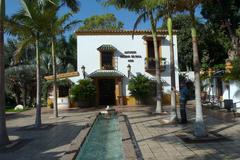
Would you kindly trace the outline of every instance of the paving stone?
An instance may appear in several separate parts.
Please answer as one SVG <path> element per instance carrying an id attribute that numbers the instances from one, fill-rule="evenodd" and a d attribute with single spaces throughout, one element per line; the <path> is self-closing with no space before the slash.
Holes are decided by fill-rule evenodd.
<path id="1" fill-rule="evenodd" d="M 157 160 L 171 159 L 202 160 L 215 160 L 227 158 L 231 158 L 240 159 L 240 154 L 239 150 L 240 146 L 239 126 L 235 125 L 235 127 L 232 122 L 224 123 L 215 117 L 205 116 L 207 125 L 209 130 L 222 130 L 218 133 L 221 134 L 235 141 L 225 141 L 210 143 L 189 144 L 184 142 L 176 136 L 176 133 L 181 132 L 185 129 L 191 131 L 192 126 L 189 124 L 184 126 L 180 125 L 162 125 L 160 119 L 166 119 L 167 116 L 159 116 L 159 115 L 147 117 L 149 110 L 137 112 L 135 108 L 135 112 L 127 112 L 132 116 L 136 115 L 134 120 L 138 121 L 139 123 L 133 125 L 138 127 L 134 127 L 134 132 L 136 132 L 137 137 L 141 137 L 138 135 L 142 135 L 142 138 L 139 138 L 139 145 L 143 147 L 146 143 Z M 188 117 L 194 119 L 195 116 L 193 111 L 188 109 Z M 151 156 L 148 149 L 143 149 L 141 153 Z M 143 118 L 137 118 L 137 115 L 141 115 L 145 118 L 143 122 Z M 140 112 L 143 114 L 138 114 Z M 240 120 L 237 121 L 240 122 Z"/>

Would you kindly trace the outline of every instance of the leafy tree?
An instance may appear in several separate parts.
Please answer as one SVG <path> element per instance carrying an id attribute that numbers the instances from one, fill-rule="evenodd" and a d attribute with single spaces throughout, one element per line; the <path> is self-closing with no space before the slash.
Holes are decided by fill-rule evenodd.
<path id="1" fill-rule="evenodd" d="M 112 14 L 108 13 L 110 14 L 98 15 L 92 16 L 88 18 L 86 18 L 83 22 L 83 26 L 80 27 L 79 30 L 105 30 L 109 29 L 118 30 L 123 29 L 124 23 L 120 21 L 118 21 L 114 14 Z"/>
<path id="2" fill-rule="evenodd" d="M 129 80 L 128 89 L 130 90 L 130 94 L 136 98 L 138 102 L 143 102 L 147 100 L 145 99 L 151 98 L 149 97 L 155 96 L 153 91 L 155 87 L 155 81 L 154 81 L 150 79 L 144 75 L 140 74 L 139 74 L 136 76 Z"/>
<path id="3" fill-rule="evenodd" d="M 96 89 L 94 84 L 93 84 L 92 80 L 88 79 L 82 79 L 84 80 L 80 80 L 79 79 L 78 84 L 77 84 L 73 86 L 72 87 L 70 90 L 71 98 L 76 101 L 88 102 L 89 103 L 93 100 L 93 96 L 94 97 L 96 93 Z"/>
<path id="4" fill-rule="evenodd" d="M 204 24 L 198 17 L 196 20 L 196 27 L 199 32 L 198 36 L 197 34 L 199 49 L 199 54 L 201 61 L 204 61 L 203 59 L 207 56 L 209 57 L 207 61 L 205 61 L 207 63 L 202 64 L 201 68 L 207 67 L 205 68 L 214 67 L 216 63 L 217 64 L 221 64 L 225 63 L 225 58 L 227 58 L 227 54 L 226 54 L 230 46 L 229 40 L 228 39 L 224 33 L 215 27 L 209 24 Z M 191 30 L 189 27 L 190 22 L 191 24 L 191 19 L 189 15 L 187 14 L 178 14 L 173 17 L 173 29 L 179 30 L 178 31 L 178 53 L 179 67 L 181 71 L 188 71 L 193 69 L 193 53 L 192 49 Z M 161 28 L 166 28 L 167 24 L 166 20 L 164 19 L 163 23 Z"/>
<path id="5" fill-rule="evenodd" d="M 6 69 L 6 92 L 14 96 L 16 101 L 16 104 L 23 104 L 25 107 L 30 105 L 27 105 L 27 99 L 28 95 L 29 93 L 30 98 L 30 104 L 33 97 L 30 93 L 32 92 L 30 91 L 35 91 L 35 77 L 34 79 L 35 70 L 34 65 L 27 65 L 19 64 L 21 65 L 12 66 Z M 21 100 L 22 98 L 22 102 Z"/>
<path id="6" fill-rule="evenodd" d="M 240 17 L 239 11 L 240 5 L 240 1 L 238 0 L 212 0 L 210 1 L 203 1 L 202 6 L 202 13 L 203 17 L 207 20 L 207 23 L 209 23 L 227 34 L 231 43 L 231 45 L 232 51 L 229 50 L 229 54 L 235 53 L 232 55 L 239 54 L 240 54 L 239 48 L 240 42 L 239 44 L 240 39 L 238 34 Z"/>

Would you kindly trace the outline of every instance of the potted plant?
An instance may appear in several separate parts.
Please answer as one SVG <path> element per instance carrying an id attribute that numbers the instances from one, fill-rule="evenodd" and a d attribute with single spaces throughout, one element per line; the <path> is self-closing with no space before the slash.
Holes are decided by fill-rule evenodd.
<path id="1" fill-rule="evenodd" d="M 136 98 L 138 104 L 144 104 L 149 103 L 149 102 L 151 98 L 151 101 L 155 94 L 155 82 L 144 75 L 140 74 L 139 74 L 136 76 L 129 80 L 129 83 L 128 87 L 132 96 Z"/>
<path id="2" fill-rule="evenodd" d="M 92 105 L 95 100 L 96 88 L 92 81 L 93 80 L 87 79 L 82 79 L 84 80 L 79 80 L 77 84 L 73 86 L 72 87 L 70 91 L 70 95 L 71 99 L 77 102 L 79 107 L 88 107 Z"/>

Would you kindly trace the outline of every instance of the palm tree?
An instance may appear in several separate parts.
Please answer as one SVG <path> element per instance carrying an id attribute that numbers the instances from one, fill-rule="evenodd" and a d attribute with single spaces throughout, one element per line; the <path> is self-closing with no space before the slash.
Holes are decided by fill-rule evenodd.
<path id="1" fill-rule="evenodd" d="M 203 137 L 207 135 L 207 132 L 206 127 L 204 123 L 203 116 L 201 100 L 201 96 L 200 81 L 200 68 L 199 57 L 197 41 L 197 36 L 196 23 L 195 14 L 194 16 L 195 11 L 195 7 L 191 7 L 193 8 L 190 10 L 191 19 L 192 23 L 192 30 L 191 28 L 192 35 L 193 53 L 194 75 L 195 73 L 195 92 L 196 110 L 196 118 L 194 130 L 194 135 L 198 137 Z"/>
<path id="2" fill-rule="evenodd" d="M 172 16 L 173 14 L 176 10 L 176 0 L 160 0 L 158 4 L 159 6 L 159 13 L 158 17 L 166 16 L 167 18 L 167 27 L 169 39 L 170 55 L 170 66 L 171 84 L 171 111 L 170 122 L 173 122 L 177 120 L 176 100 L 176 91 L 175 72 L 175 65 L 173 41 L 173 35 L 172 20 Z"/>
<path id="3" fill-rule="evenodd" d="M 190 12 L 191 22 L 191 33 L 192 37 L 193 53 L 193 63 L 194 67 L 195 85 L 195 93 L 196 113 L 196 117 L 194 127 L 194 135 L 197 137 L 202 137 L 207 136 L 207 130 L 203 119 L 203 115 L 202 108 L 201 100 L 200 79 L 200 68 L 199 57 L 197 41 L 196 19 L 195 16 L 195 9 L 199 3 L 201 3 L 202 0 L 180 0 L 179 2 L 179 6 L 181 6 L 182 10 L 186 10 Z"/>
<path id="4" fill-rule="evenodd" d="M 34 44 L 35 45 L 36 63 L 36 79 L 37 83 L 36 96 L 36 108 L 35 127 L 40 127 L 41 125 L 41 81 L 40 64 L 39 43 L 40 39 L 43 35 L 42 31 L 46 27 L 46 23 L 48 19 L 48 17 L 49 5 L 42 6 L 36 5 L 34 1 L 28 0 L 23 0 L 21 1 L 22 5 L 22 9 L 16 14 L 12 16 L 10 20 L 6 22 L 7 28 L 7 29 L 11 34 L 19 36 L 21 41 L 20 42 L 18 48 L 16 52 L 16 60 L 20 57 L 23 50 L 27 46 L 30 44 Z"/>
<path id="5" fill-rule="evenodd" d="M 5 16 L 5 0 L 0 0 L 0 76 L 1 74 L 0 79 L 0 146 L 3 146 L 9 143 L 9 140 L 6 127 L 5 109 L 5 81 L 4 83 L 5 76 L 2 75 L 5 75 L 4 68 L 4 53 L 3 49 L 4 43 L 4 33 L 3 24 L 3 20 Z"/>
<path id="6" fill-rule="evenodd" d="M 0 146 L 4 145 L 9 143 L 9 139 L 7 133 L 6 125 L 5 112 L 5 100 L 4 87 L 5 89 L 4 82 L 4 76 L 1 76 L 0 81 L 0 131 L 1 129 L 0 136 Z M 4 59 L 3 46 L 4 42 L 3 21 L 5 14 L 5 0 L 0 0 L 0 75 L 4 75 Z M 79 10 L 78 0 L 62 0 L 63 4 L 65 4 L 75 12 Z M 37 126 L 41 125 L 41 112 L 40 103 L 37 104 L 38 108 L 37 111 L 35 125 Z M 36 61 L 39 62 L 38 42 L 38 40 L 35 41 L 36 47 L 36 57 Z M 37 1 L 40 4 L 47 1 L 50 2 L 52 1 L 50 0 L 39 0 Z M 38 91 L 37 95 L 39 95 L 38 98 L 37 96 L 37 101 L 40 102 L 40 95 Z M 37 73 L 37 78 L 39 78 L 39 74 L 40 72 L 39 67 L 38 68 Z M 38 85 L 37 90 L 40 91 L 40 88 Z M 40 81 L 36 81 L 39 83 L 40 85 Z M 39 66 L 39 63 L 36 65 Z M 37 3 L 36 2 L 36 1 L 33 2 Z"/>
<path id="7" fill-rule="evenodd" d="M 57 97 L 57 81 L 56 64 L 56 52 L 55 54 L 56 46 L 56 38 L 57 36 L 62 34 L 66 31 L 71 29 L 73 26 L 74 25 L 75 25 L 82 21 L 72 21 L 67 23 L 72 15 L 71 13 L 68 13 L 64 15 L 59 18 L 57 16 L 57 12 L 60 7 L 57 7 L 57 5 L 54 6 L 53 5 L 51 10 L 54 11 L 50 14 L 48 14 L 50 19 L 50 22 L 47 24 L 50 25 L 46 28 L 48 28 L 45 33 L 46 35 L 50 37 L 51 41 L 52 62 L 53 76 L 53 86 L 54 108 L 54 116 L 57 117 L 58 117 Z M 52 1 L 56 4 L 57 4 L 57 1 Z"/>
<path id="8" fill-rule="evenodd" d="M 62 4 L 60 4 L 60 6 L 67 5 L 69 9 L 70 8 L 73 12 L 75 12 L 79 11 L 79 5 L 78 1 L 80 0 L 61 0 Z M 50 3 L 49 2 L 53 4 L 58 5 L 58 2 L 60 1 L 48 0 L 37 0 L 37 1 L 39 5 L 43 5 L 43 7 L 46 3 Z"/>
<path id="9" fill-rule="evenodd" d="M 139 16 L 136 21 L 134 25 L 134 31 L 138 25 L 141 21 L 145 21 L 148 19 L 150 20 L 152 36 L 153 38 L 154 51 L 155 59 L 155 65 L 156 71 L 155 69 L 156 77 L 157 86 L 156 84 L 157 99 L 157 102 L 155 112 L 157 113 L 161 113 L 163 112 L 162 105 L 162 93 L 161 89 L 162 87 L 161 80 L 160 61 L 159 53 L 158 49 L 157 40 L 157 31 L 156 26 L 158 18 L 157 16 L 154 17 L 155 14 L 156 16 L 156 7 L 157 1 L 137 0 L 127 0 L 129 1 L 123 0 L 107 0 L 106 3 L 108 5 L 113 5 L 119 8 L 126 8 L 139 14 Z"/>

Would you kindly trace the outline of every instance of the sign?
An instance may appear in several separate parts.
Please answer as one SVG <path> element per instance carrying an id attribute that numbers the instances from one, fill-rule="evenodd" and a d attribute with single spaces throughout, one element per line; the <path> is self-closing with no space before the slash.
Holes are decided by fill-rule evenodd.
<path id="1" fill-rule="evenodd" d="M 120 55 L 120 58 L 124 58 L 128 59 L 128 62 L 134 62 L 134 59 L 138 58 L 142 58 L 142 56 L 141 55 L 137 55 L 137 52 L 135 51 L 125 51 L 123 55 Z"/>

